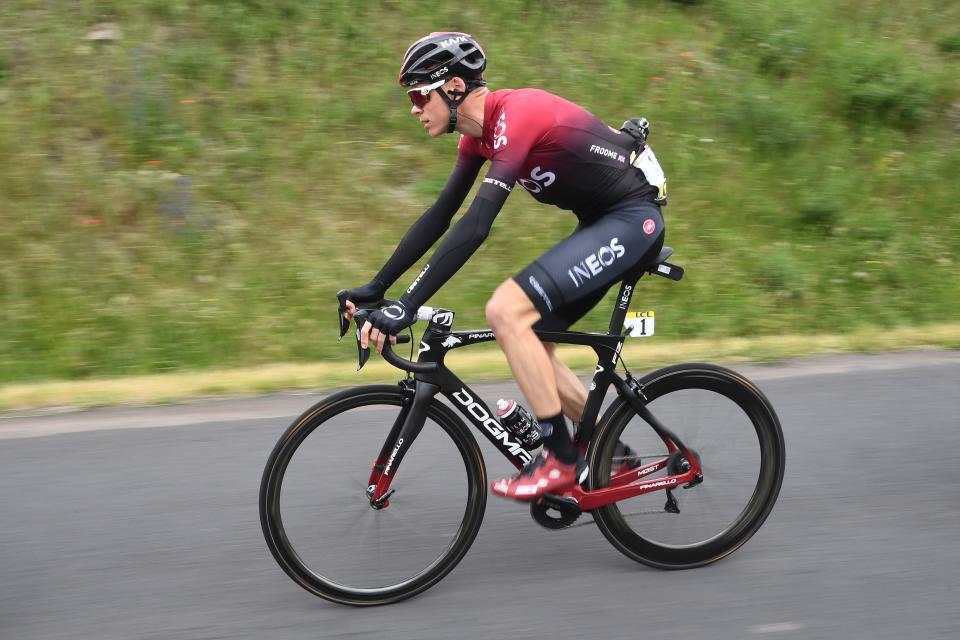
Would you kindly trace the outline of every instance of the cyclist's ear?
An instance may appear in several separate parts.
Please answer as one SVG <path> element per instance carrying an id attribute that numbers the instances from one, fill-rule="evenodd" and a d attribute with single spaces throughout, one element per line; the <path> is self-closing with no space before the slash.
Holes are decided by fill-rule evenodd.
<path id="1" fill-rule="evenodd" d="M 454 77 L 444 85 L 444 89 L 451 98 L 456 97 L 450 92 L 463 92 L 466 88 L 466 83 L 461 77 Z"/>

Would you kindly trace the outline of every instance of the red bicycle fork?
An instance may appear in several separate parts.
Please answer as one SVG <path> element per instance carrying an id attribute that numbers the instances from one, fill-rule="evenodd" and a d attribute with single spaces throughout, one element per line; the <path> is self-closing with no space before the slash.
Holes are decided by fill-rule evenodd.
<path id="1" fill-rule="evenodd" d="M 408 394 L 386 440 L 373 466 L 368 480 L 366 494 L 372 508 L 380 510 L 389 506 L 389 498 L 394 492 L 390 487 L 395 472 L 409 447 L 423 428 L 426 419 L 427 406 L 432 400 L 438 388 L 434 385 L 418 381 L 413 385 L 403 385 Z"/>

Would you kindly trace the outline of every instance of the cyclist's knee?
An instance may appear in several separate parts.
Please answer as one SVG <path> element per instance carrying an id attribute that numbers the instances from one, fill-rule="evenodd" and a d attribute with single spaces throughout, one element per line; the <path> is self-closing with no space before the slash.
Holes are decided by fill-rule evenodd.
<path id="1" fill-rule="evenodd" d="M 516 331 L 530 328 L 539 318 L 539 313 L 524 292 L 513 280 L 507 280 L 498 287 L 488 302 L 485 309 L 486 318 L 494 332 L 500 336 Z"/>

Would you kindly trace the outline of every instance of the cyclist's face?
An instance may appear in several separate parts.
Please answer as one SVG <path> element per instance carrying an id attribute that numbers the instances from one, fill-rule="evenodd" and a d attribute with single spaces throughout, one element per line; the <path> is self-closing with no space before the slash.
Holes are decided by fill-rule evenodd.
<path id="1" fill-rule="evenodd" d="M 413 104 L 411 111 L 420 121 L 429 135 L 434 138 L 446 132 L 449 121 L 450 113 L 449 108 L 443 100 L 437 93 L 453 87 L 455 80 L 451 80 L 446 83 L 432 90 L 425 97 L 427 101 L 420 106 Z M 420 88 L 412 90 L 415 92 Z"/>

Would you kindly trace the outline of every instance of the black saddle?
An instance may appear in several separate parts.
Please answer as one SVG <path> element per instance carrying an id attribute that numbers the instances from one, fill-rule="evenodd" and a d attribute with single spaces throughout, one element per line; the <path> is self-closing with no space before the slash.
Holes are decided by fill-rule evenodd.
<path id="1" fill-rule="evenodd" d="M 666 262 L 673 252 L 672 248 L 664 246 L 657 257 L 649 264 L 644 269 L 644 271 L 651 274 L 661 276 L 676 281 L 682 280 L 684 272 L 683 267 Z"/>

